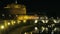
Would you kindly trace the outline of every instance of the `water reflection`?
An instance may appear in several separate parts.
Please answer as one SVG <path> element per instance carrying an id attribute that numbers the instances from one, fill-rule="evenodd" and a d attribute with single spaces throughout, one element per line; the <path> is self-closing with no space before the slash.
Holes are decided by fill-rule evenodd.
<path id="1" fill-rule="evenodd" d="M 59 33 L 60 32 L 60 28 L 59 24 L 60 26 L 59 20 L 54 20 L 54 19 L 50 21 L 51 20 L 45 19 L 40 19 L 42 20 L 38 19 L 36 20 L 4 20 L 0 21 L 1 22 L 2 22 L 0 25 L 0 32 L 4 33 L 2 32 L 4 31 L 5 32 L 10 31 L 11 28 L 11 30 L 16 29 L 16 28 L 21 27 L 22 32 L 20 31 L 22 33 L 20 34 L 24 33 L 22 34 L 40 34 L 38 33 L 43 34 L 43 33 L 47 34 L 52 33 L 50 34 Z M 19 30 L 21 29 L 19 28 Z M 58 27 L 57 28 L 57 26 L 58 26 Z"/>

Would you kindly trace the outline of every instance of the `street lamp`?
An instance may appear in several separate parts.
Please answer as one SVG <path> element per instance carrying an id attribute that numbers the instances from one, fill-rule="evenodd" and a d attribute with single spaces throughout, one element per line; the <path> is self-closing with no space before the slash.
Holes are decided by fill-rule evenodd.
<path id="1" fill-rule="evenodd" d="M 4 25 L 1 25 L 1 29 L 4 29 L 5 28 Z"/>

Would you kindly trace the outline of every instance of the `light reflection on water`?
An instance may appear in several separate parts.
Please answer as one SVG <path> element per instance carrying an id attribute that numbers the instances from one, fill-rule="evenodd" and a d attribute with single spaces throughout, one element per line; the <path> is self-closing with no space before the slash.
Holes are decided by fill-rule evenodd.
<path id="1" fill-rule="evenodd" d="M 51 34 L 58 33 L 60 32 L 60 28 L 56 27 L 50 31 L 49 30 L 49 28 L 41 26 L 43 27 L 41 27 L 42 29 L 43 30 L 39 31 L 41 29 L 35 31 L 38 31 L 38 33 L 39 34 L 40 31 L 41 34 L 44 33 L 49 33 L 50 32 Z M 30 34 L 37 33 L 37 32 L 35 32 L 31 31 L 32 33 Z M 37 29 L 37 28 L 36 27 L 36 29 Z"/>
<path id="2" fill-rule="evenodd" d="M 37 25 L 35 25 L 36 27 L 35 27 L 36 32 L 33 32 L 32 30 L 30 34 L 32 34 L 32 33 L 37 33 L 37 32 L 39 33 L 40 32 L 40 33 L 44 33 L 45 32 L 45 33 L 49 33 L 49 30 L 52 30 L 50 31 L 53 34 L 53 33 L 58 31 L 60 32 L 60 28 L 59 27 L 57 27 L 58 25 L 56 27 L 56 23 L 54 23 L 49 25 L 49 23 L 43 23 L 38 25 L 37 23 L 41 23 L 36 21 L 36 23 L 35 23 L 35 20 L 34 20 L 34 24 L 31 25 L 37 24 Z M 15 24 L 15 25 L 12 25 L 12 22 L 10 22 L 11 20 L 10 21 L 8 20 L 8 21 L 5 21 L 5 22 L 3 21 L 3 23 L 0 25 L 0 30 L 1 30 L 1 25 L 5 26 L 4 23 L 6 23 L 7 27 L 10 27 L 11 26 L 12 27 L 12 26 L 15 26 L 16 24 L 18 24 L 17 21 L 14 20 L 15 22 L 13 24 Z M 21 21 L 23 24 L 26 24 L 27 21 L 24 23 Z M 4 29 L 3 30 L 6 29 L 6 27 L 4 27 Z M 45 26 L 45 24 L 48 24 Z M 44 26 L 42 24 L 44 24 Z M 20 21 L 19 21 L 20 22 Z M 20 24 L 20 23 L 19 23 Z M 12 25 L 12 26 L 11 25 Z M 41 25 L 41 26 L 40 26 Z M 38 26 L 39 26 L 39 27 Z M 28 32 L 29 33 L 29 32 Z"/>

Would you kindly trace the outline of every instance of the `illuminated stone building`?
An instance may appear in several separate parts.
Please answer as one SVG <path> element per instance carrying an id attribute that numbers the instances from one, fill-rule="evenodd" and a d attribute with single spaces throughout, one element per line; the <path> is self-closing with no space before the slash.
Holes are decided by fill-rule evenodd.
<path id="1" fill-rule="evenodd" d="M 28 19 L 28 17 L 31 17 L 32 18 L 33 17 L 34 18 L 35 16 L 32 15 L 32 16 L 30 15 L 30 16 L 27 16 L 27 14 L 26 14 L 26 6 L 20 4 L 17 4 L 17 1 L 15 3 L 9 4 L 6 7 L 4 7 L 5 9 L 9 9 L 9 13 L 13 15 L 17 15 L 14 17 L 15 19 L 19 19 L 20 20 L 21 19 L 22 20 Z M 17 17 L 16 16 L 17 16 Z M 15 17 L 16 17 L 16 18 Z M 22 17 L 22 18 L 21 17 Z"/>
<path id="2" fill-rule="evenodd" d="M 8 9 L 10 9 L 10 12 L 9 10 L 10 14 L 26 14 L 26 7 L 23 5 L 22 5 L 15 3 L 11 3 L 13 4 L 9 4 L 5 7 L 3 8 Z"/>
<path id="3" fill-rule="evenodd" d="M 27 20 L 36 20 L 40 18 L 37 15 L 35 16 L 35 15 L 28 15 L 26 14 L 26 6 L 20 4 L 17 4 L 17 1 L 15 3 L 9 4 L 6 5 L 6 7 L 3 8 L 6 9 L 9 12 L 9 15 L 7 16 L 5 14 L 2 14 L 2 15 L 5 19 L 3 19 L 2 22 L 6 23 L 5 22 L 7 23 L 9 22 L 12 23 L 11 21 L 13 21 L 15 23 L 15 22 L 17 23 L 20 22 L 21 19 L 23 22 L 26 22 Z M 7 17 L 6 19 L 5 17 Z M 14 15 L 16 15 L 14 16 Z M 7 19 L 7 18 L 9 18 Z M 7 13 L 6 13 L 7 14 Z"/>

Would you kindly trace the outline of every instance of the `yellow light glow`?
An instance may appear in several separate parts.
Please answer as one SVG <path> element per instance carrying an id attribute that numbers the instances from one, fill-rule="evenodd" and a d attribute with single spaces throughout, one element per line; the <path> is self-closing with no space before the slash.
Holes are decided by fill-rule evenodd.
<path id="1" fill-rule="evenodd" d="M 38 30 L 37 26 L 36 28 L 35 26 L 35 30 Z"/>
<path id="2" fill-rule="evenodd" d="M 24 24 L 26 21 L 27 20 L 23 20 Z"/>
<path id="3" fill-rule="evenodd" d="M 24 16 L 24 19 L 28 19 L 28 16 Z"/>
<path id="4" fill-rule="evenodd" d="M 15 21 L 12 23 L 17 23 Z"/>
<path id="5" fill-rule="evenodd" d="M 13 20 L 11 20 L 12 25 L 14 25 L 16 22 Z"/>
<path id="6" fill-rule="evenodd" d="M 19 8 L 19 6 L 17 5 L 15 5 L 14 8 Z"/>
<path id="7" fill-rule="evenodd" d="M 19 17 L 16 19 L 21 20 L 33 19 L 39 19 L 39 17 L 37 16 L 30 16 L 26 15 L 24 16 L 17 16 Z"/>
<path id="8" fill-rule="evenodd" d="M 18 19 L 19 20 L 23 20 L 25 18 L 23 16 L 19 16 Z"/>
<path id="9" fill-rule="evenodd" d="M 18 25 L 21 21 L 19 20 L 17 20 Z"/>
<path id="10" fill-rule="evenodd" d="M 28 34 L 26 32 L 23 34 Z"/>
<path id="11" fill-rule="evenodd" d="M 10 25 L 10 22 L 8 22 L 8 25 Z"/>
<path id="12" fill-rule="evenodd" d="M 6 20 L 4 20 L 4 25 L 7 29 L 8 25 L 8 21 Z"/>
<path id="13" fill-rule="evenodd" d="M 32 32 L 30 33 L 32 34 Z"/>
<path id="14" fill-rule="evenodd" d="M 4 29 L 4 26 L 2 24 L 1 29 Z"/>
<path id="15" fill-rule="evenodd" d="M 35 23 L 39 22 L 37 21 L 39 20 L 35 20 Z"/>

